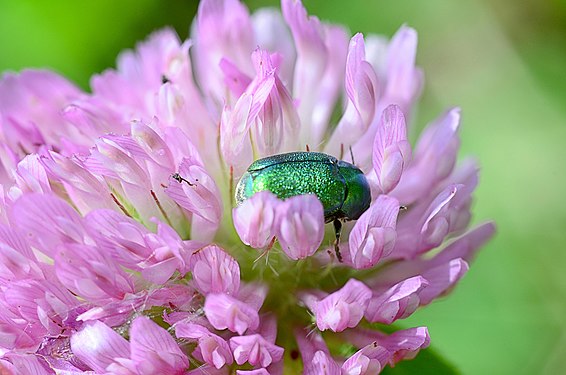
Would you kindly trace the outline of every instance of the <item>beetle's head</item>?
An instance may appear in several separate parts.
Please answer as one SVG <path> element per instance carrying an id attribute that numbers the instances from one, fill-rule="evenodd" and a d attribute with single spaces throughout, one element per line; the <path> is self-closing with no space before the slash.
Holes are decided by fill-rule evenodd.
<path id="1" fill-rule="evenodd" d="M 235 191 L 235 195 L 236 205 L 240 205 L 243 201 L 249 198 L 253 195 L 253 180 L 252 176 L 249 172 L 245 172 L 240 179 L 236 187 Z"/>
<path id="2" fill-rule="evenodd" d="M 371 193 L 369 185 L 362 171 L 354 165 L 344 161 L 339 161 L 338 166 L 340 173 L 345 180 L 347 187 L 347 194 L 344 202 L 342 206 L 342 211 L 348 220 L 356 220 L 369 208 L 371 201 Z"/>

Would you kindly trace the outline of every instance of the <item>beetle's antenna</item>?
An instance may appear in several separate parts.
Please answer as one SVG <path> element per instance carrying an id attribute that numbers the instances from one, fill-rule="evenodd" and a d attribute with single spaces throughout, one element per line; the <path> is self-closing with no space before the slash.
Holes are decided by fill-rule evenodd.
<path id="1" fill-rule="evenodd" d="M 340 145 L 340 155 L 339 159 L 341 160 L 343 159 L 344 149 L 344 145 L 342 142 Z"/>
<path id="2" fill-rule="evenodd" d="M 355 163 L 353 151 L 351 146 L 350 144 L 349 149 L 352 162 L 352 164 L 356 165 L 355 164 Z"/>
<path id="3" fill-rule="evenodd" d="M 336 256 L 339 262 L 342 263 L 343 261 L 342 256 L 340 252 L 339 245 L 341 234 L 342 227 L 342 223 L 339 219 L 335 219 L 333 222 L 335 233 L 336 239 L 334 244 L 334 248 Z"/>
<path id="4" fill-rule="evenodd" d="M 309 152 L 310 152 L 310 148 L 308 144 L 306 144 L 306 151 Z"/>

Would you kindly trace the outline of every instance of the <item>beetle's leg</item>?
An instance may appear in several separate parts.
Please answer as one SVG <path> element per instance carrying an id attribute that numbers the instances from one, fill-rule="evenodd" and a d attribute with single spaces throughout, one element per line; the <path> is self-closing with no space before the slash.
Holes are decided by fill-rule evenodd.
<path id="1" fill-rule="evenodd" d="M 339 244 L 341 233 L 342 227 L 342 223 L 339 219 L 335 219 L 333 222 L 335 233 L 336 238 L 334 246 L 336 256 L 339 262 L 342 263 L 342 257 L 339 248 Z"/>
<path id="2" fill-rule="evenodd" d="M 355 165 L 354 155 L 352 149 L 352 148 L 350 144 L 349 149 L 352 162 L 353 165 Z"/>

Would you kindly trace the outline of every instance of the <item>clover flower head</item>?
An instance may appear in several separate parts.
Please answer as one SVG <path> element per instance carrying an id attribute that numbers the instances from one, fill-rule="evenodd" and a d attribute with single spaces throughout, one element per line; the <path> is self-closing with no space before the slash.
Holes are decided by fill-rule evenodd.
<path id="1" fill-rule="evenodd" d="M 251 15 L 239 0 L 201 0 L 189 41 L 182 41 L 169 28 L 158 32 L 118 58 L 117 68 L 92 77 L 90 94 L 54 73 L 43 69 L 3 74 L 0 85 L 0 372 L 12 374 L 98 373 L 103 374 L 282 374 L 291 361 L 300 361 L 305 374 L 374 374 L 401 360 L 412 358 L 431 341 L 425 326 L 383 333 L 375 323 L 390 325 L 451 290 L 468 269 L 470 260 L 495 231 L 492 222 L 469 229 L 471 198 L 479 178 L 475 160 L 458 161 L 460 109 L 451 108 L 426 127 L 416 142 L 408 140 L 408 124 L 423 84 L 423 74 L 415 64 L 417 33 L 405 25 L 390 39 L 358 34 L 350 37 L 346 29 L 309 16 L 299 0 L 281 0 L 281 11 L 263 8 Z M 236 205 L 233 198 L 236 183 L 255 159 L 307 148 L 350 161 L 362 170 L 371 186 L 372 204 L 356 221 L 345 223 L 337 256 L 322 204 L 315 195 L 297 195 L 283 200 L 266 190 Z M 340 345 L 354 348 L 346 356 Z M 337 108 L 342 116 L 333 120 Z"/>

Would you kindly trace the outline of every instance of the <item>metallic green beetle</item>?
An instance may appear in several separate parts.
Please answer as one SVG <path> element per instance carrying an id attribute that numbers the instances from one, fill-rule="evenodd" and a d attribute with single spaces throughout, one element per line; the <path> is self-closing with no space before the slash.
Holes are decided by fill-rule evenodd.
<path id="1" fill-rule="evenodd" d="M 257 160 L 251 164 L 238 183 L 235 193 L 235 198 L 238 205 L 256 193 L 262 191 L 269 191 L 275 194 L 278 198 L 283 199 L 302 194 L 315 194 L 323 205 L 325 222 L 333 222 L 336 235 L 335 249 L 338 260 L 342 261 L 338 246 L 342 225 L 341 220 L 356 220 L 369 208 L 371 201 L 370 187 L 362 171 L 354 165 L 323 153 L 313 152 L 292 152 L 272 156 Z"/>

